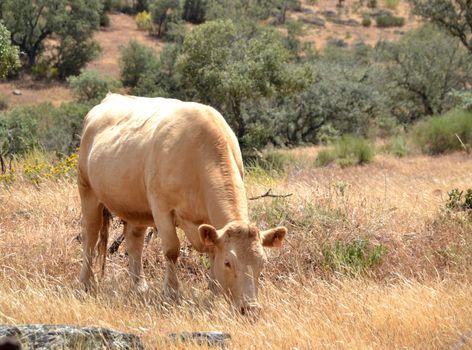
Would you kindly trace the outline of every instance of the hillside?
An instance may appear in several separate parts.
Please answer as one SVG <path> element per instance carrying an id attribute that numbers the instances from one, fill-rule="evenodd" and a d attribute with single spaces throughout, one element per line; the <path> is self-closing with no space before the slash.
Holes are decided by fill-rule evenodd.
<path id="1" fill-rule="evenodd" d="M 384 2 L 380 0 L 377 9 L 369 9 L 364 6 L 359 8 L 357 0 L 347 0 L 342 8 L 336 7 L 338 0 L 319 0 L 314 4 L 308 0 L 304 0 L 300 11 L 293 11 L 289 13 L 289 19 L 302 22 L 301 40 L 321 49 L 330 43 L 353 46 L 361 44 L 374 45 L 380 40 L 396 40 L 405 32 L 414 28 L 418 25 L 418 21 L 410 16 L 408 4 L 403 0 L 393 9 L 386 8 Z M 101 46 L 102 50 L 98 57 L 88 64 L 87 68 L 96 70 L 119 79 L 119 49 L 132 39 L 153 48 L 158 52 L 164 43 L 142 31 L 138 31 L 133 16 L 119 13 L 110 13 L 110 26 L 95 33 L 95 38 Z M 0 93 L 8 97 L 10 108 L 22 105 L 32 105 L 43 102 L 51 102 L 56 105 L 73 99 L 66 83 L 35 81 L 28 75 L 23 75 L 18 79 L 0 83 Z M 400 28 L 377 28 L 373 17 L 371 27 L 363 27 L 361 24 L 364 13 L 374 14 L 387 10 L 406 19 L 406 25 Z M 20 96 L 13 95 L 13 91 L 18 89 L 22 91 Z M 285 31 L 284 26 L 279 26 L 280 30 Z"/>

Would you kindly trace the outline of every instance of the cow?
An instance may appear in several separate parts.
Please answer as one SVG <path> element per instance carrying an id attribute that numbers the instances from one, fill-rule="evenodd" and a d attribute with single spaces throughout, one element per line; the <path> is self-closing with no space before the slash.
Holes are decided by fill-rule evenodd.
<path id="1" fill-rule="evenodd" d="M 85 116 L 78 161 L 78 188 L 81 202 L 82 218 L 83 258 L 80 279 L 86 289 L 93 289 L 95 285 L 92 262 L 96 246 L 104 266 L 109 225 L 103 215 L 108 210 L 126 222 L 125 235 L 129 259 L 130 275 L 135 289 L 144 293 L 148 288 L 142 268 L 143 243 L 147 226 L 155 226 L 158 230 L 166 263 L 166 268 L 163 291 L 168 295 L 178 298 L 180 285 L 176 273 L 176 262 L 179 256 L 180 244 L 175 227 L 181 228 L 196 251 L 207 253 L 210 261 L 210 277 L 242 314 L 260 313 L 261 307 L 258 301 L 258 279 L 267 259 L 263 247 L 280 247 L 287 232 L 285 226 L 262 231 L 249 220 L 247 201 L 243 178 L 244 173 L 241 153 L 236 136 L 220 113 L 211 107 L 198 103 L 162 98 L 150 98 L 113 94 L 109 94 Z"/>

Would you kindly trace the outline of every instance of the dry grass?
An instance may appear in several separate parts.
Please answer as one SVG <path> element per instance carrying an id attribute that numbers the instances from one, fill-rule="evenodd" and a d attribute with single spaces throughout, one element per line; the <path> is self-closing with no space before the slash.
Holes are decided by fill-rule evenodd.
<path id="1" fill-rule="evenodd" d="M 181 305 L 170 304 L 160 296 L 163 274 L 163 261 L 159 248 L 159 239 L 152 240 L 145 253 L 145 271 L 151 286 L 150 294 L 142 298 L 128 291 L 127 260 L 123 250 L 109 259 L 106 275 L 96 296 L 81 293 L 77 278 L 80 266 L 80 245 L 74 238 L 79 231 L 80 217 L 78 196 L 73 180 L 47 181 L 37 187 L 20 178 L 16 183 L 0 187 L 0 323 L 66 323 L 103 326 L 140 334 L 148 348 L 202 348 L 166 343 L 166 335 L 172 331 L 217 330 L 232 333 L 231 348 L 240 349 L 377 349 L 413 348 L 418 349 L 437 349 L 450 348 L 472 329 L 470 272 L 472 232 L 470 218 L 442 212 L 446 192 L 454 187 L 469 188 L 472 159 L 460 153 L 437 158 L 419 157 L 399 159 L 380 155 L 370 165 L 342 169 L 335 167 L 320 169 L 312 167 L 318 148 L 287 150 L 288 155 L 305 159 L 280 176 L 272 176 L 260 170 L 250 172 L 246 180 L 249 196 L 263 193 L 270 187 L 276 193 L 294 192 L 293 196 L 285 200 L 264 199 L 250 202 L 252 212 L 261 227 L 281 223 L 287 225 L 291 232 L 282 251 L 269 251 L 269 265 L 263 276 L 261 301 L 266 311 L 255 325 L 232 313 L 222 298 L 213 296 L 207 290 L 201 256 L 184 243 L 179 268 L 185 300 Z M 330 270 L 323 262 L 323 248 L 338 240 L 348 242 L 358 236 L 366 237 L 374 245 L 382 244 L 389 250 L 382 264 L 365 274 L 348 274 Z M 115 223 L 112 236 L 118 234 L 120 227 Z"/>

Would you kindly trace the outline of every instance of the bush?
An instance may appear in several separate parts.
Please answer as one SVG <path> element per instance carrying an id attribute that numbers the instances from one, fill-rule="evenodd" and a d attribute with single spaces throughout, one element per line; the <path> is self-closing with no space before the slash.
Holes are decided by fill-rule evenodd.
<path id="1" fill-rule="evenodd" d="M 139 30 L 146 31 L 150 31 L 152 28 L 152 21 L 150 13 L 148 11 L 145 11 L 138 13 L 135 18 L 135 21 Z"/>
<path id="2" fill-rule="evenodd" d="M 0 111 L 3 110 L 7 109 L 9 104 L 9 100 L 7 96 L 3 94 L 0 94 Z"/>
<path id="3" fill-rule="evenodd" d="M 297 158 L 285 152 L 281 151 L 268 151 L 263 154 L 259 154 L 259 156 L 253 160 L 249 160 L 249 168 L 255 168 L 257 167 L 265 171 L 270 173 L 281 174 L 285 173 L 289 167 L 297 162 Z"/>
<path id="4" fill-rule="evenodd" d="M 366 139 L 357 137 L 350 135 L 346 135 L 338 139 L 332 147 L 331 149 L 321 151 L 318 155 L 315 161 L 317 166 L 325 166 L 330 164 L 335 161 L 340 166 L 362 165 L 371 161 L 374 155 L 374 151 L 372 147 Z"/>
<path id="5" fill-rule="evenodd" d="M 392 136 L 389 141 L 384 147 L 384 151 L 390 154 L 392 154 L 399 157 L 403 157 L 411 153 L 411 151 L 406 135 L 402 134 L 398 134 L 393 136 Z"/>
<path id="6" fill-rule="evenodd" d="M 403 17 L 395 16 L 388 14 L 382 14 L 384 15 L 379 15 L 376 19 L 377 27 L 382 28 L 396 27 L 400 27 L 404 25 L 405 23 L 405 18 Z"/>
<path id="7" fill-rule="evenodd" d="M 469 150 L 472 145 L 472 112 L 460 110 L 454 110 L 444 115 L 433 117 L 427 120 L 421 122 L 414 126 L 411 133 L 413 140 L 420 148 L 424 153 L 434 155 L 460 150 L 465 148 Z"/>
<path id="8" fill-rule="evenodd" d="M 332 245 L 325 247 L 322 252 L 325 264 L 332 270 L 350 274 L 354 274 L 365 273 L 369 270 L 381 264 L 382 260 L 387 252 L 387 248 L 382 245 L 372 246 L 367 239 L 358 239 L 351 242 L 345 242 L 339 241 Z"/>
<path id="9" fill-rule="evenodd" d="M 74 95 L 79 102 L 83 102 L 92 101 L 97 102 L 104 98 L 108 92 L 116 92 L 121 86 L 120 82 L 93 70 L 82 70 L 80 75 L 71 77 L 67 80 Z"/>
<path id="10" fill-rule="evenodd" d="M 446 208 L 453 210 L 459 211 L 464 210 L 472 210 L 472 188 L 467 189 L 465 193 L 457 188 L 455 188 L 448 193 L 448 199 L 446 203 Z"/>
<path id="11" fill-rule="evenodd" d="M 392 10 L 394 10 L 398 7 L 400 0 L 384 0 L 384 3 L 386 7 Z"/>
<path id="12" fill-rule="evenodd" d="M 121 80 L 124 85 L 133 87 L 137 86 L 139 80 L 146 72 L 148 73 L 153 70 L 158 66 L 159 62 L 158 58 L 154 50 L 151 48 L 141 44 L 134 40 L 130 40 L 128 44 L 121 51 L 120 63 L 121 75 Z"/>
<path id="13" fill-rule="evenodd" d="M 371 17 L 368 15 L 364 15 L 362 21 L 362 25 L 365 27 L 370 27 L 372 23 Z"/>

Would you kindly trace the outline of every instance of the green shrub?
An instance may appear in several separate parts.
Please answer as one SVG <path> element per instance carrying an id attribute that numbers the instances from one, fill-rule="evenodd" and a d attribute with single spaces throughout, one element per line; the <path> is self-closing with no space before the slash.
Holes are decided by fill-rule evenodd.
<path id="1" fill-rule="evenodd" d="M 368 239 L 362 238 L 348 242 L 339 241 L 332 245 L 326 246 L 322 251 L 324 262 L 327 267 L 334 271 L 338 271 L 343 273 L 354 274 L 366 273 L 371 269 L 381 264 L 383 259 L 387 253 L 387 248 L 382 245 L 372 246 Z"/>
<path id="2" fill-rule="evenodd" d="M 410 146 L 407 139 L 407 136 L 403 134 L 398 134 L 393 136 L 392 136 L 389 141 L 384 147 L 384 151 L 390 154 L 392 154 L 399 157 L 403 157 L 410 154 L 411 152 Z"/>
<path id="3" fill-rule="evenodd" d="M 249 160 L 249 167 L 257 167 L 262 169 L 267 172 L 274 173 L 282 174 L 286 172 L 290 166 L 296 163 L 297 159 L 293 156 L 285 152 L 281 151 L 269 151 L 260 155 L 256 158 Z"/>
<path id="4" fill-rule="evenodd" d="M 386 7 L 392 10 L 394 10 L 398 7 L 400 0 L 384 0 L 384 3 Z"/>
<path id="5" fill-rule="evenodd" d="M 472 210 L 472 188 L 467 189 L 465 193 L 457 188 L 455 188 L 448 193 L 448 199 L 446 203 L 446 208 L 453 210 Z"/>
<path id="6" fill-rule="evenodd" d="M 411 133 L 414 142 L 424 153 L 433 155 L 450 152 L 463 149 L 470 149 L 472 142 L 472 112 L 460 110 L 454 110 L 444 115 L 432 117 L 415 125 Z"/>
<path id="7" fill-rule="evenodd" d="M 379 15 L 376 19 L 377 27 L 382 28 L 396 27 L 400 27 L 404 25 L 405 23 L 405 19 L 404 17 L 394 16 L 389 14 L 385 14 L 383 15 Z"/>
<path id="8" fill-rule="evenodd" d="M 121 50 L 120 64 L 121 74 L 121 80 L 124 85 L 133 87 L 137 86 L 139 80 L 144 74 L 149 72 L 157 67 L 159 63 L 158 57 L 153 49 L 141 44 L 134 40 L 130 40 L 128 44 Z"/>
<path id="9" fill-rule="evenodd" d="M 321 150 L 318 154 L 315 162 L 317 166 L 326 166 L 334 162 L 337 158 L 337 156 L 334 150 L 335 149 L 323 149 L 325 150 Z"/>
<path id="10" fill-rule="evenodd" d="M 367 0 L 367 6 L 370 8 L 376 8 L 378 4 L 377 5 L 377 0 Z"/>
<path id="11" fill-rule="evenodd" d="M 152 28 L 152 19 L 150 14 L 147 10 L 142 12 L 138 13 L 135 18 L 135 21 L 137 26 L 139 30 L 146 31 L 150 31 Z"/>
<path id="12" fill-rule="evenodd" d="M 347 166 L 364 164 L 370 162 L 375 154 L 373 148 L 366 139 L 357 137 L 350 135 L 344 135 L 336 141 L 330 149 L 324 150 L 319 153 L 315 161 L 316 166 L 325 166 L 335 161 L 339 165 L 343 167 Z"/>
<path id="13" fill-rule="evenodd" d="M 97 102 L 104 98 L 108 92 L 116 92 L 121 86 L 120 82 L 108 76 L 103 75 L 97 71 L 89 70 L 82 70 L 79 76 L 69 77 L 67 80 L 72 91 L 76 99 L 80 102 L 92 101 Z"/>
<path id="14" fill-rule="evenodd" d="M 362 19 L 362 25 L 365 27 L 370 27 L 372 23 L 371 17 L 368 15 L 364 15 Z"/>
<path id="15" fill-rule="evenodd" d="M 9 104 L 9 100 L 7 96 L 3 94 L 0 94 L 0 111 L 3 110 L 7 109 Z"/>

